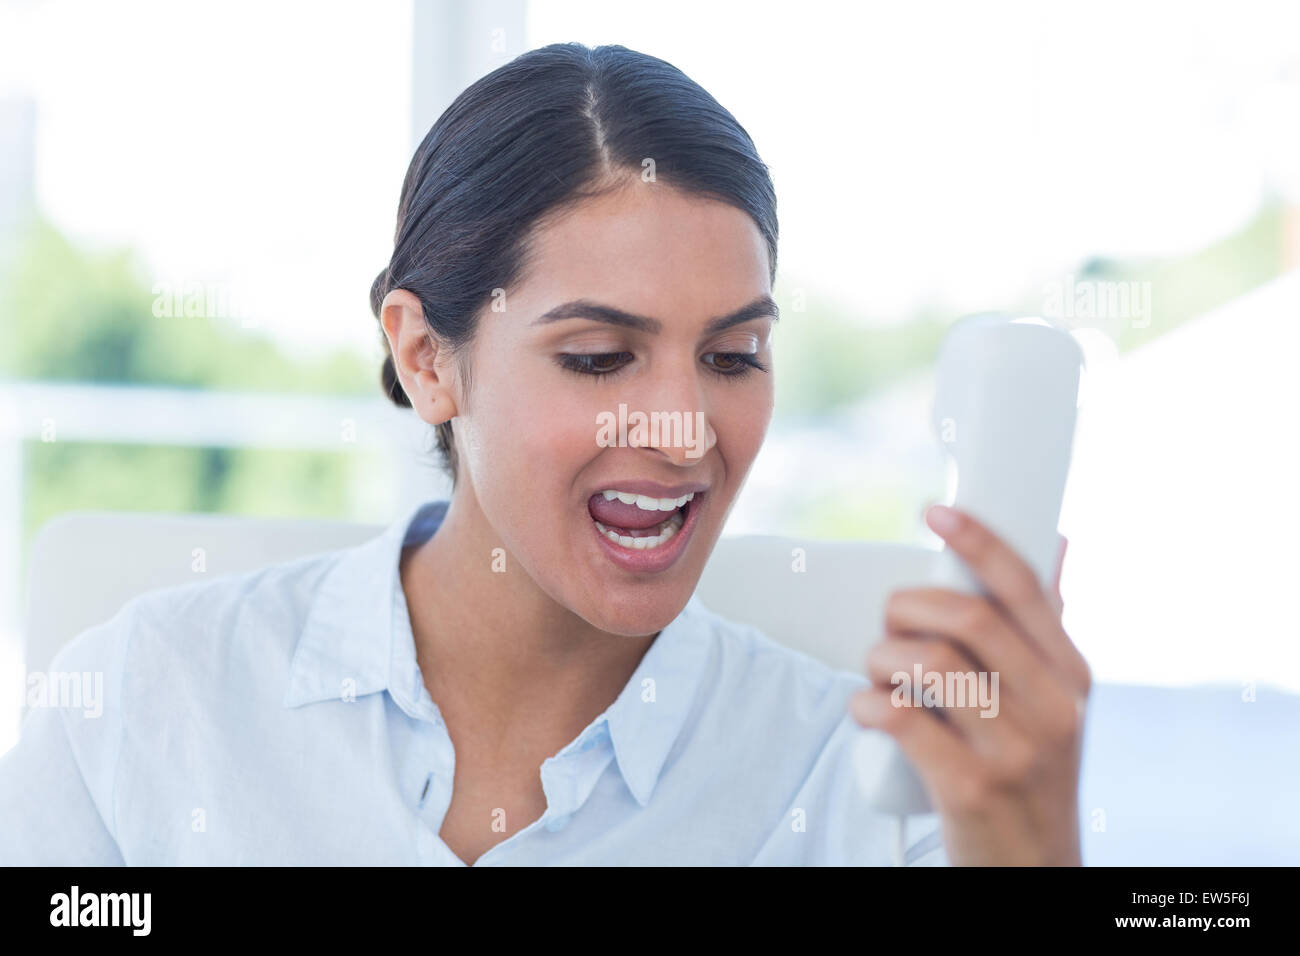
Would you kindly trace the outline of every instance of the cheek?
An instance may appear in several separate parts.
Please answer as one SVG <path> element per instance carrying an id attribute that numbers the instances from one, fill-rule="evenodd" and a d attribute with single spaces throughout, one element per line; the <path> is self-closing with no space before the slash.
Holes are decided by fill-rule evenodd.
<path id="1" fill-rule="evenodd" d="M 483 399 L 472 406 L 472 413 L 456 422 L 465 424 L 465 443 L 474 459 L 469 469 L 483 507 L 491 516 L 512 524 L 526 520 L 528 527 L 552 533 L 554 524 L 567 521 L 575 493 L 574 479 L 596 453 L 598 400 L 579 389 L 561 389 L 552 381 L 528 381 L 530 371 L 516 368 L 512 374 L 490 382 L 482 380 Z"/>
<path id="2" fill-rule="evenodd" d="M 565 388 L 552 381 L 531 387 L 527 394 L 531 396 L 527 406 L 511 410 L 507 441 L 512 445 L 525 479 L 546 484 L 553 493 L 564 496 L 564 505 L 573 494 L 575 477 L 598 452 L 596 443 L 598 414 L 604 406 L 593 390 L 589 393 L 580 387 Z M 552 497 L 551 504 L 559 503 Z"/>
<path id="3" fill-rule="evenodd" d="M 752 388 L 736 389 L 734 393 L 714 402 L 713 424 L 718 440 L 718 449 L 726 460 L 730 470 L 744 473 L 760 449 L 772 417 L 774 405 L 774 391 L 769 379 Z"/>

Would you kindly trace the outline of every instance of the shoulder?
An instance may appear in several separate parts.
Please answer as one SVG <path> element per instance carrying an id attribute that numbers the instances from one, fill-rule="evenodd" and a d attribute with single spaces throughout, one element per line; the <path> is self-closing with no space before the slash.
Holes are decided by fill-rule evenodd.
<path id="1" fill-rule="evenodd" d="M 0 816 L 12 814 L 34 833 L 46 828 L 78 846 L 64 848 L 55 840 L 53 855 L 77 859 L 117 860 L 119 794 L 125 778 L 148 777 L 150 793 L 185 774 L 186 762 L 204 759 L 200 751 L 212 744 L 225 748 L 229 729 L 255 720 L 250 697 L 278 706 L 292 653 L 316 584 L 344 553 L 338 550 L 182 585 L 152 589 L 127 600 L 113 616 L 80 632 L 57 651 L 46 672 L 27 675 L 26 714 L 18 743 L 0 764 Z M 19 839 L 0 826 L 0 853 Z"/>
<path id="2" fill-rule="evenodd" d="M 31 709 L 57 708 L 64 720 L 56 724 L 41 720 L 32 725 L 62 726 L 82 773 L 109 821 L 115 820 L 113 789 L 124 748 L 136 756 L 141 748 L 169 754 L 175 738 L 185 738 L 194 752 L 172 757 L 171 771 L 178 771 L 186 759 L 199 759 L 198 743 L 216 741 L 226 732 L 277 711 L 287 683 L 291 660 L 317 585 L 347 550 L 317 554 L 177 586 L 152 589 L 129 599 L 110 619 L 81 632 L 59 650 L 42 680 L 48 690 L 37 696 L 29 678 L 28 705 Z M 131 764 L 138 769 L 154 758 L 147 757 Z"/>
<path id="3" fill-rule="evenodd" d="M 160 684 L 182 688 L 187 684 L 217 679 L 225 681 L 286 667 L 320 581 L 346 552 L 342 549 L 266 565 L 255 569 L 146 591 L 127 600 L 113 617 L 78 634 L 58 651 L 51 664 L 51 672 L 97 671 L 105 673 L 107 681 L 123 681 L 144 691 Z"/>
<path id="4" fill-rule="evenodd" d="M 727 738 L 729 747 L 751 747 L 773 766 L 784 764 L 788 772 L 806 771 L 843 728 L 850 696 L 866 684 L 865 676 L 838 669 L 803 652 L 781 644 L 757 627 L 723 617 L 694 601 L 691 611 L 708 649 L 702 671 L 699 729 Z"/>
<path id="5" fill-rule="evenodd" d="M 692 601 L 690 609 L 716 655 L 713 665 L 715 677 L 720 678 L 719 689 L 731 694 L 740 693 L 754 704 L 767 707 L 780 706 L 797 710 L 822 709 L 827 705 L 840 706 L 856 690 L 865 685 L 867 679 L 862 675 L 833 667 L 813 656 L 780 643 L 759 628 L 721 616 L 697 601 Z M 768 696 L 771 692 L 782 692 L 779 698 Z M 730 702 L 743 707 L 743 699 Z"/>
<path id="6" fill-rule="evenodd" d="M 716 765 L 719 743 L 725 741 L 725 757 L 732 777 L 746 789 L 746 801 L 773 822 L 768 838 L 753 860 L 759 864 L 836 865 L 889 864 L 897 827 L 904 824 L 908 865 L 945 865 L 947 861 L 936 814 L 914 816 L 901 823 L 873 805 L 865 778 L 877 779 L 884 737 L 860 727 L 848 712 L 849 697 L 869 683 L 865 675 L 833 667 L 812 656 L 779 643 L 757 627 L 722 617 L 695 602 L 693 612 L 708 638 L 712 660 L 705 670 L 705 715 L 711 714 L 723 736 L 710 735 Z"/>

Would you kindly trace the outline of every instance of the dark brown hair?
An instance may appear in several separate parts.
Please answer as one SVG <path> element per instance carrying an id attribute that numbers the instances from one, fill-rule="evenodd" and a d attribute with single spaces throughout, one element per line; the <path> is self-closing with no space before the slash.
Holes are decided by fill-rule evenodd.
<path id="1" fill-rule="evenodd" d="M 690 193 L 730 204 L 750 214 L 768 245 L 771 276 L 775 280 L 778 231 L 775 193 L 769 172 L 746 131 L 709 93 L 668 62 L 615 44 L 593 48 L 566 42 L 528 51 L 483 77 L 463 91 L 433 125 L 414 154 L 401 190 L 392 258 L 371 286 L 370 299 L 375 318 L 388 291 L 404 288 L 419 298 L 428 332 L 455 356 L 466 395 L 469 391 L 468 365 L 459 359 L 495 289 L 507 289 L 520 279 L 527 261 L 529 237 L 545 216 L 558 213 L 583 199 L 617 187 L 619 172 L 641 172 L 647 159 L 653 160 L 655 179 Z M 386 354 L 380 379 L 386 395 L 399 406 L 409 407 L 381 328 Z M 437 443 L 454 486 L 458 468 L 450 421 L 437 426 Z"/>

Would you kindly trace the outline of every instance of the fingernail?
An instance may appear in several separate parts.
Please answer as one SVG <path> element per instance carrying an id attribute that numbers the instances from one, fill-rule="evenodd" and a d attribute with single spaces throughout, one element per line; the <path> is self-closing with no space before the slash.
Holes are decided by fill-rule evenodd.
<path id="1" fill-rule="evenodd" d="M 948 534 L 955 531 L 959 523 L 959 517 L 953 509 L 943 505 L 933 505 L 927 510 L 926 515 L 927 522 L 933 530 L 940 534 Z"/>

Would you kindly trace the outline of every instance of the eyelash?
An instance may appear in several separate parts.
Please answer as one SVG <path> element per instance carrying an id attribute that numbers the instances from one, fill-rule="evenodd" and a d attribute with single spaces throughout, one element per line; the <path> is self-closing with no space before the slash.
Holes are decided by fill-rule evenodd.
<path id="1" fill-rule="evenodd" d="M 627 367 L 627 363 L 612 369 L 602 371 L 591 368 L 593 360 L 614 358 L 632 354 L 627 352 L 585 354 L 561 353 L 557 358 L 558 365 L 585 378 L 600 378 L 615 375 Z M 754 370 L 765 372 L 769 369 L 753 356 L 746 353 L 711 352 L 706 354 L 739 360 L 742 364 L 727 372 L 709 365 L 711 371 L 723 378 L 739 378 L 747 376 Z"/>

